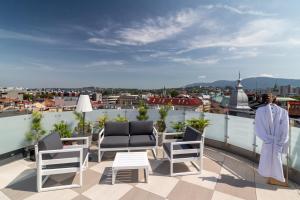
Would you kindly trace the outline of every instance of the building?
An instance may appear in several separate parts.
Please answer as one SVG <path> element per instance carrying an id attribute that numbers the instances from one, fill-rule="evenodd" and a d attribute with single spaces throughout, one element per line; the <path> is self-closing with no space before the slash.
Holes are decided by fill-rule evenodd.
<path id="1" fill-rule="evenodd" d="M 20 90 L 2 90 L 0 93 L 0 98 L 7 98 L 17 100 L 22 101 L 23 99 L 24 92 Z"/>
<path id="2" fill-rule="evenodd" d="M 288 85 L 284 86 L 280 86 L 280 95 L 283 96 L 289 96 L 293 93 L 293 89 L 291 85 Z"/>
<path id="3" fill-rule="evenodd" d="M 117 101 L 117 104 L 122 108 L 132 108 L 138 106 L 141 100 L 141 97 L 140 99 L 139 95 L 123 94 L 122 96 L 121 94 Z"/>
<path id="4" fill-rule="evenodd" d="M 116 105 L 118 100 L 120 96 L 116 95 L 107 95 L 109 96 L 104 96 L 102 97 L 102 101 L 104 108 L 115 108 L 118 106 Z"/>
<path id="5" fill-rule="evenodd" d="M 176 110 L 192 110 L 203 111 L 203 104 L 202 100 L 196 97 L 177 97 L 173 98 L 169 97 L 161 97 L 153 96 L 149 98 L 148 97 L 147 104 L 150 106 L 148 107 L 157 108 L 163 105 L 172 105 L 175 111 Z"/>
<path id="6" fill-rule="evenodd" d="M 76 108 L 77 103 L 78 99 L 78 97 L 55 97 L 54 100 L 55 104 L 54 102 L 55 107 L 60 108 L 61 108 L 66 111 L 69 110 L 75 110 Z"/>
<path id="7" fill-rule="evenodd" d="M 99 102 L 97 101 L 102 101 L 102 93 L 95 92 L 91 94 L 90 97 L 91 100 L 94 101 Z"/>
<path id="8" fill-rule="evenodd" d="M 235 89 L 232 92 L 230 96 L 228 107 L 229 114 L 238 116 L 242 116 L 249 115 L 246 113 L 250 113 L 251 108 L 249 106 L 248 97 L 244 91 L 241 82 L 240 73 L 239 75 L 239 79 L 237 80 L 237 84 Z"/>

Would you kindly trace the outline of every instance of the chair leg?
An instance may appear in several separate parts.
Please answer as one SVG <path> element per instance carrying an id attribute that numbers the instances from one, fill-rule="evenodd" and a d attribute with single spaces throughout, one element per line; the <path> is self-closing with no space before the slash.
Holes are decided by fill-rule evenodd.
<path id="1" fill-rule="evenodd" d="M 79 174 L 80 172 L 79 176 L 80 174 L 80 181 L 79 185 L 82 186 L 83 184 L 83 179 L 82 175 L 83 171 L 81 167 Z"/>
<path id="2" fill-rule="evenodd" d="M 157 155 L 156 148 L 153 148 L 152 151 L 154 157 L 157 161 Z"/>
<path id="3" fill-rule="evenodd" d="M 102 157 L 100 149 L 98 151 L 98 161 L 100 164 Z"/>
<path id="4" fill-rule="evenodd" d="M 42 178 L 41 174 L 39 170 L 37 170 L 37 192 L 41 192 L 42 184 Z"/>

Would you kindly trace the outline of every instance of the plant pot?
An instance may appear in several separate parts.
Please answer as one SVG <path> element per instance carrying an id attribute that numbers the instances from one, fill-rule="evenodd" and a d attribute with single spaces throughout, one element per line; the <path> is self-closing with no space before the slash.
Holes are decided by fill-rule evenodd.
<path id="1" fill-rule="evenodd" d="M 29 159 L 32 161 L 36 161 L 35 153 L 35 149 L 34 148 L 30 148 L 29 150 L 28 148 L 29 155 Z"/>
<path id="2" fill-rule="evenodd" d="M 162 132 L 158 132 L 158 146 L 162 146 L 163 142 L 163 133 Z"/>

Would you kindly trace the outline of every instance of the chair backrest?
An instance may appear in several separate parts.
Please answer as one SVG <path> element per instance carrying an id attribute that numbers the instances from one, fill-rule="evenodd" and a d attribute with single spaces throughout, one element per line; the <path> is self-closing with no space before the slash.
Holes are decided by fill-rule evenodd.
<path id="1" fill-rule="evenodd" d="M 200 141 L 202 138 L 202 133 L 198 130 L 194 128 L 190 127 L 192 126 L 187 126 L 184 134 L 183 141 Z"/>
<path id="2" fill-rule="evenodd" d="M 104 136 L 129 136 L 129 122 L 113 122 L 109 121 L 111 122 L 106 122 L 104 126 Z"/>
<path id="3" fill-rule="evenodd" d="M 134 121 L 130 122 L 130 135 L 152 135 L 153 133 L 153 121 Z"/>
<path id="4" fill-rule="evenodd" d="M 39 140 L 38 145 L 38 150 L 53 150 L 62 149 L 63 147 L 62 140 L 61 142 L 60 135 L 58 133 L 54 132 L 48 135 L 47 135 Z M 56 154 L 50 154 L 49 153 L 50 157 L 52 157 Z"/>

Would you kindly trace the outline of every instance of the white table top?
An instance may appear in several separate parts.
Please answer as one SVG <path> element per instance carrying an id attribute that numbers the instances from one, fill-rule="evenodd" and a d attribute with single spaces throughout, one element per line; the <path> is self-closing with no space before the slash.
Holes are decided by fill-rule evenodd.
<path id="1" fill-rule="evenodd" d="M 149 166 L 148 155 L 147 157 L 147 152 L 117 152 L 113 163 L 112 168 L 117 168 L 122 169 L 120 168 L 126 169 L 147 167 Z"/>

